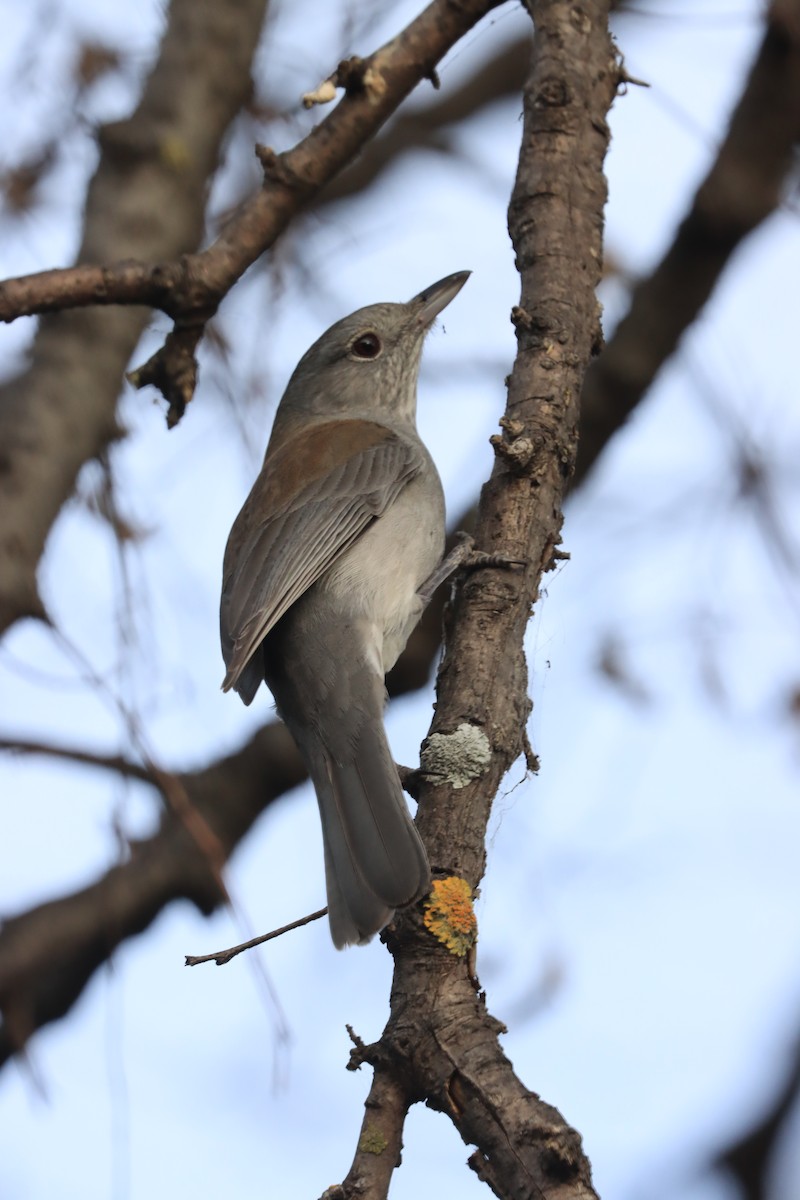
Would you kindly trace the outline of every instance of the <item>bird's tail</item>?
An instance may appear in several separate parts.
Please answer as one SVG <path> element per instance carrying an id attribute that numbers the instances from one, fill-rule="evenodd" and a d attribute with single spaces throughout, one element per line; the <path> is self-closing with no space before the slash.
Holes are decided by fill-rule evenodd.
<path id="1" fill-rule="evenodd" d="M 264 643 L 263 663 L 266 679 L 281 715 L 297 743 L 315 787 L 323 831 L 330 930 L 336 947 L 367 941 L 390 921 L 395 909 L 418 899 L 430 888 L 430 869 L 423 844 L 409 813 L 383 725 L 385 694 L 380 640 L 372 622 L 351 619 L 343 623 L 335 603 L 326 612 L 327 592 L 308 594 L 291 609 Z"/>
<path id="2" fill-rule="evenodd" d="M 388 923 L 395 909 L 418 899 L 430 888 L 430 869 L 424 847 L 408 810 L 380 716 L 365 718 L 343 753 L 333 753 L 322 729 L 310 764 L 321 815 L 325 852 L 326 881 L 331 934 L 336 947 L 365 942 Z"/>

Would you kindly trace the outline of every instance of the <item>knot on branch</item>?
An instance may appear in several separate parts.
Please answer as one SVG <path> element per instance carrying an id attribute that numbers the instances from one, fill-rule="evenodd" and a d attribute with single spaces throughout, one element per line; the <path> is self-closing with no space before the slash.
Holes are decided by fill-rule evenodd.
<path id="1" fill-rule="evenodd" d="M 363 95 L 377 99 L 383 97 L 387 90 L 387 84 L 383 73 L 378 66 L 378 55 L 376 54 L 365 60 L 355 56 L 341 62 L 337 68 L 334 78 L 337 85 L 345 89 L 346 95 L 351 96 Z"/>
<path id="2" fill-rule="evenodd" d="M 550 572 L 555 570 L 560 562 L 570 560 L 571 556 L 569 552 L 559 549 L 562 541 L 560 535 L 554 534 L 547 538 L 543 548 L 540 563 L 540 569 L 542 574 Z"/>
<path id="3" fill-rule="evenodd" d="M 559 77 L 552 77 L 544 80 L 534 95 L 533 100 L 534 106 L 540 108 L 560 108 L 565 107 L 570 103 L 571 93 L 565 80 Z"/>
<path id="4" fill-rule="evenodd" d="M 497 1195 L 501 1195 L 501 1182 L 494 1171 L 491 1161 L 488 1156 L 477 1148 L 467 1160 L 467 1165 L 483 1183 L 487 1184 Z"/>
<path id="5" fill-rule="evenodd" d="M 511 308 L 510 317 L 511 321 L 517 329 L 530 329 L 534 327 L 534 318 L 528 311 L 521 306 L 515 305 Z"/>
<path id="6" fill-rule="evenodd" d="M 387 1055 L 380 1043 L 366 1044 L 354 1030 L 352 1026 L 347 1023 L 346 1030 L 353 1044 L 346 1067 L 348 1071 L 355 1071 L 365 1064 L 375 1067 L 387 1061 Z"/>
<path id="7" fill-rule="evenodd" d="M 286 164 L 286 155 L 277 153 L 272 148 L 257 142 L 253 150 L 262 167 L 265 182 L 273 182 L 293 191 L 304 191 L 304 185 L 300 177 Z"/>
<path id="8" fill-rule="evenodd" d="M 543 300 L 537 303 L 535 310 L 530 311 L 520 306 L 512 307 L 510 315 L 511 322 L 515 327 L 519 344 L 526 349 L 540 349 L 545 352 L 538 360 L 538 365 L 547 371 L 564 362 L 570 362 L 576 366 L 579 360 L 568 349 L 571 341 L 566 306 L 560 302 Z"/>
<path id="9" fill-rule="evenodd" d="M 99 147 L 107 160 L 117 167 L 133 167 L 140 163 L 153 161 L 155 147 L 155 139 L 151 127 L 128 117 L 122 120 L 110 122 L 100 125 L 96 134 Z"/>
<path id="10" fill-rule="evenodd" d="M 205 326 L 205 321 L 195 321 L 190 324 L 177 324 L 167 337 L 163 346 L 142 366 L 127 373 L 127 379 L 137 390 L 149 385 L 155 386 L 168 402 L 167 427 L 173 429 L 180 420 L 193 396 L 197 380 L 198 369 L 195 352 Z"/>
<path id="11" fill-rule="evenodd" d="M 576 4 L 569 9 L 569 18 L 572 24 L 577 31 L 585 36 L 590 35 L 592 28 L 592 23 L 589 17 L 583 9 Z"/>
<path id="12" fill-rule="evenodd" d="M 369 85 L 369 65 L 367 61 L 357 56 L 353 56 L 341 61 L 338 65 L 334 76 L 337 86 L 342 88 L 350 95 L 365 91 Z"/>
<path id="13" fill-rule="evenodd" d="M 550 1132 L 543 1144 L 540 1155 L 540 1161 L 543 1171 L 553 1179 L 564 1182 L 576 1177 L 580 1170 L 583 1162 L 582 1146 L 580 1137 L 573 1129 L 561 1128 Z"/>
<path id="14" fill-rule="evenodd" d="M 525 434 L 525 427 L 520 421 L 503 417 L 499 423 L 504 432 L 500 435 L 492 435 L 489 440 L 497 456 L 503 459 L 508 468 L 516 475 L 525 475 L 530 469 L 539 448 L 534 440 Z"/>
<path id="15" fill-rule="evenodd" d="M 302 102 L 305 108 L 310 108 L 315 105 L 329 103 L 335 98 L 337 89 L 343 89 L 347 96 L 363 95 L 370 92 L 376 96 L 382 96 L 386 89 L 386 85 L 382 75 L 374 66 L 371 59 L 363 59 L 357 56 L 352 56 L 339 63 L 333 74 L 319 84 L 317 88 L 303 95 Z M 438 88 L 438 77 L 433 69 L 426 77 Z"/>

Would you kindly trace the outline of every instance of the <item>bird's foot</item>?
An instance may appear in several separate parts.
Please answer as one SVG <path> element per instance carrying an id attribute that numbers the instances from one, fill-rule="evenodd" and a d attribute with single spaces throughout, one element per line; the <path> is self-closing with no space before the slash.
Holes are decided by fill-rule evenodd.
<path id="1" fill-rule="evenodd" d="M 464 570 L 468 571 L 485 568 L 511 569 L 524 568 L 527 564 L 527 560 L 514 558 L 505 555 L 489 553 L 475 549 L 474 537 L 460 530 L 456 535 L 458 541 L 420 588 L 418 595 L 424 607 L 428 604 L 435 590 L 457 570 Z"/>

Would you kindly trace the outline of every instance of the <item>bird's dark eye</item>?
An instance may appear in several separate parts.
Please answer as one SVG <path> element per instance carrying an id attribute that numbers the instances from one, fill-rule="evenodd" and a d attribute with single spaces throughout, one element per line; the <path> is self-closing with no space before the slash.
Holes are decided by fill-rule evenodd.
<path id="1" fill-rule="evenodd" d="M 367 360 L 375 359 L 380 353 L 382 348 L 382 344 L 378 335 L 373 332 L 367 332 L 362 334 L 352 343 L 351 350 L 352 355 L 357 358 Z"/>

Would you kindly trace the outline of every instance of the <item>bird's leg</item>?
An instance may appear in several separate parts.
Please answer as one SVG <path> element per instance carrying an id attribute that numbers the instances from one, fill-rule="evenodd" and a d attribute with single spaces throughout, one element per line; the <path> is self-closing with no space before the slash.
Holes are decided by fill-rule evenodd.
<path id="1" fill-rule="evenodd" d="M 428 578 L 423 583 L 417 594 L 422 604 L 423 609 L 427 606 L 438 587 L 455 571 L 465 565 L 466 561 L 474 551 L 474 540 L 471 535 L 461 531 L 456 534 L 457 542 L 453 547 L 444 557 Z"/>
<path id="2" fill-rule="evenodd" d="M 515 559 L 502 555 L 488 553 L 476 550 L 473 537 L 468 533 L 461 531 L 456 534 L 458 541 L 423 584 L 417 594 L 422 603 L 423 608 L 427 606 L 437 588 L 452 574 L 457 570 L 472 570 L 482 568 L 514 568 L 527 566 L 526 560 Z"/>

